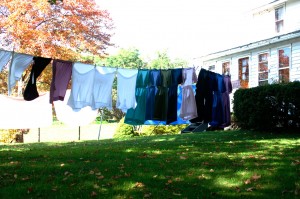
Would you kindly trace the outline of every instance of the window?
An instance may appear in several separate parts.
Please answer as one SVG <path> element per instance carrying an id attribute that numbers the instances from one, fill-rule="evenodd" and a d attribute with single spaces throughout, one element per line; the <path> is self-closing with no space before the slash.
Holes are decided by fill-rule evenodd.
<path id="1" fill-rule="evenodd" d="M 238 60 L 239 66 L 239 77 L 241 88 L 248 88 L 249 78 L 249 59 L 248 57 L 246 58 L 242 58 Z"/>
<path id="2" fill-rule="evenodd" d="M 264 54 L 259 54 L 258 61 L 258 84 L 259 86 L 268 84 L 268 60 L 269 54 L 267 53 L 262 53 Z"/>
<path id="3" fill-rule="evenodd" d="M 222 65 L 222 74 L 225 75 L 230 75 L 230 62 L 223 62 Z"/>
<path id="4" fill-rule="evenodd" d="M 287 47 L 278 50 L 278 62 L 279 78 L 279 82 L 289 82 L 289 76 L 290 58 L 290 49 L 291 48 Z"/>
<path id="5" fill-rule="evenodd" d="M 212 65 L 208 67 L 208 70 L 215 70 L 215 65 Z"/>
<path id="6" fill-rule="evenodd" d="M 278 7 L 280 8 L 276 8 L 275 11 L 275 29 L 276 33 L 281 33 L 283 29 L 284 22 L 283 18 L 284 18 L 283 14 L 284 16 L 284 7 Z"/>

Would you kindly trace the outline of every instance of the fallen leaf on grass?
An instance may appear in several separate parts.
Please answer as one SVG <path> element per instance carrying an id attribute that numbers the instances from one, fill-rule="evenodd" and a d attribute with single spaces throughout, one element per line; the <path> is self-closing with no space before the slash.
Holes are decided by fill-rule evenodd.
<path id="1" fill-rule="evenodd" d="M 254 174 L 251 178 L 251 179 L 255 181 L 261 178 L 261 175 Z"/>
<path id="2" fill-rule="evenodd" d="M 27 192 L 29 195 L 32 191 L 33 193 L 33 188 L 31 187 L 30 186 L 27 190 Z"/>
<path id="3" fill-rule="evenodd" d="M 200 177 L 199 175 L 198 178 L 199 180 L 206 179 L 205 175 L 203 173 Z"/>
<path id="4" fill-rule="evenodd" d="M 235 187 L 235 190 L 239 193 L 241 191 L 239 187 Z"/>
<path id="5" fill-rule="evenodd" d="M 16 174 L 14 174 L 14 178 L 17 179 L 18 175 Z"/>
<path id="6" fill-rule="evenodd" d="M 101 176 L 97 176 L 97 179 L 104 179 L 104 176 L 102 174 Z"/>
<path id="7" fill-rule="evenodd" d="M 244 181 L 244 185 L 245 183 L 246 185 L 251 183 L 251 180 L 250 179 L 246 179 L 248 180 Z"/>
<path id="8" fill-rule="evenodd" d="M 142 188 L 146 186 L 141 182 L 136 182 L 134 186 L 134 188 Z"/>
<path id="9" fill-rule="evenodd" d="M 251 188 L 247 188 L 246 190 L 247 192 L 251 192 L 256 188 L 254 187 L 249 187 Z"/>
<path id="10" fill-rule="evenodd" d="M 173 192 L 172 194 L 175 196 L 182 196 L 180 195 L 182 194 L 178 193 Z"/>
<path id="11" fill-rule="evenodd" d="M 90 195 L 92 197 L 98 196 L 96 195 L 98 194 L 94 191 L 92 191 Z"/>
<path id="12" fill-rule="evenodd" d="M 184 160 L 188 158 L 185 156 L 180 156 L 180 159 Z"/>
<path id="13" fill-rule="evenodd" d="M 145 195 L 144 193 L 144 198 L 150 198 L 151 197 L 151 193 L 146 193 Z"/>
<path id="14" fill-rule="evenodd" d="M 20 180 L 24 181 L 29 180 L 31 178 L 27 177 L 25 177 Z"/>

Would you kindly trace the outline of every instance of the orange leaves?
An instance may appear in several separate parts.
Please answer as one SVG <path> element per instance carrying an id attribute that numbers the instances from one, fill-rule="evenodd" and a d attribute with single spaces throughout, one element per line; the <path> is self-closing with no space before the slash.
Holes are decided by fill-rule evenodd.
<path id="1" fill-rule="evenodd" d="M 80 61 L 80 52 L 89 52 L 95 55 L 103 55 L 106 47 L 110 45 L 110 32 L 113 28 L 111 19 L 106 11 L 102 11 L 96 6 L 95 1 L 86 0 L 58 1 L 56 4 L 50 5 L 47 0 L 32 1 L 14 0 L 3 2 L 3 6 L 7 11 L 7 15 L 0 13 L 0 25 L 4 28 L 6 33 L 11 39 L 16 51 L 38 56 L 51 57 L 61 59 L 68 59 L 73 52 L 76 52 L 76 61 Z M 67 53 L 61 53 L 58 48 L 64 48 Z"/>

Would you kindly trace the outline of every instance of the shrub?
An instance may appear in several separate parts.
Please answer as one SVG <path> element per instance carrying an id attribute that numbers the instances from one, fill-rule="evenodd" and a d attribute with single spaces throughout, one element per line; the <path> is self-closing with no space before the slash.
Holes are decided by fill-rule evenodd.
<path id="1" fill-rule="evenodd" d="M 292 83 L 266 85 L 248 89 L 240 89 L 235 92 L 234 97 L 234 104 L 233 108 L 234 114 L 237 120 L 239 127 L 246 129 L 265 130 L 273 130 L 279 127 L 286 128 L 286 129 L 299 128 L 300 126 L 300 82 L 290 82 Z"/>
<path id="2" fill-rule="evenodd" d="M 114 138 L 123 138 L 137 136 L 148 136 L 153 135 L 172 134 L 176 134 L 180 133 L 182 129 L 186 128 L 187 125 L 151 125 L 135 126 L 129 125 L 124 123 L 124 119 L 125 118 L 121 119 L 116 130 L 116 133 L 114 134 Z"/>
<path id="3" fill-rule="evenodd" d="M 0 142 L 5 143 L 15 143 L 15 142 L 19 143 L 23 143 L 23 134 L 25 134 L 29 132 L 29 129 L 4 129 L 0 130 Z"/>
<path id="4" fill-rule="evenodd" d="M 144 125 L 141 130 L 140 135 L 145 136 L 154 135 L 171 134 L 178 134 L 180 133 L 182 129 L 186 128 L 187 125 L 156 125 L 158 126 L 152 125 Z"/>
<path id="5" fill-rule="evenodd" d="M 124 123 L 124 118 L 122 118 L 119 123 L 115 133 L 114 136 L 114 138 L 127 138 L 137 136 L 137 134 L 134 130 L 132 126 Z"/>

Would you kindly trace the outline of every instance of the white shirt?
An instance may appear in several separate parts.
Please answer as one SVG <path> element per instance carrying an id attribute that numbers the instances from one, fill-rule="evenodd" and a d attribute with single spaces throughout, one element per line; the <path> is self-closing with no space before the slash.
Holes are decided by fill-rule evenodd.
<path id="1" fill-rule="evenodd" d="M 1 72 L 3 68 L 9 61 L 12 55 L 12 52 L 6 51 L 0 51 L 0 72 Z"/>
<path id="2" fill-rule="evenodd" d="M 117 108 L 121 109 L 124 113 L 126 113 L 128 109 L 137 107 L 136 106 L 136 100 L 135 96 L 136 82 L 137 77 L 138 69 L 118 69 L 117 72 Z"/>
<path id="3" fill-rule="evenodd" d="M 96 67 L 92 65 L 88 64 L 78 63 L 74 63 L 72 73 L 72 85 L 71 94 L 67 104 L 77 111 L 89 105 L 93 110 L 104 107 L 111 109 L 112 107 L 112 86 L 115 75 L 116 69 L 114 68 L 100 67 Z"/>
<path id="4" fill-rule="evenodd" d="M 17 81 L 21 78 L 22 74 L 25 70 L 33 61 L 33 56 L 24 54 L 15 53 L 13 56 L 12 62 L 10 68 L 9 75 L 8 79 L 9 79 L 8 89 L 8 93 L 10 94 L 13 87 L 15 86 L 16 82 Z"/>

